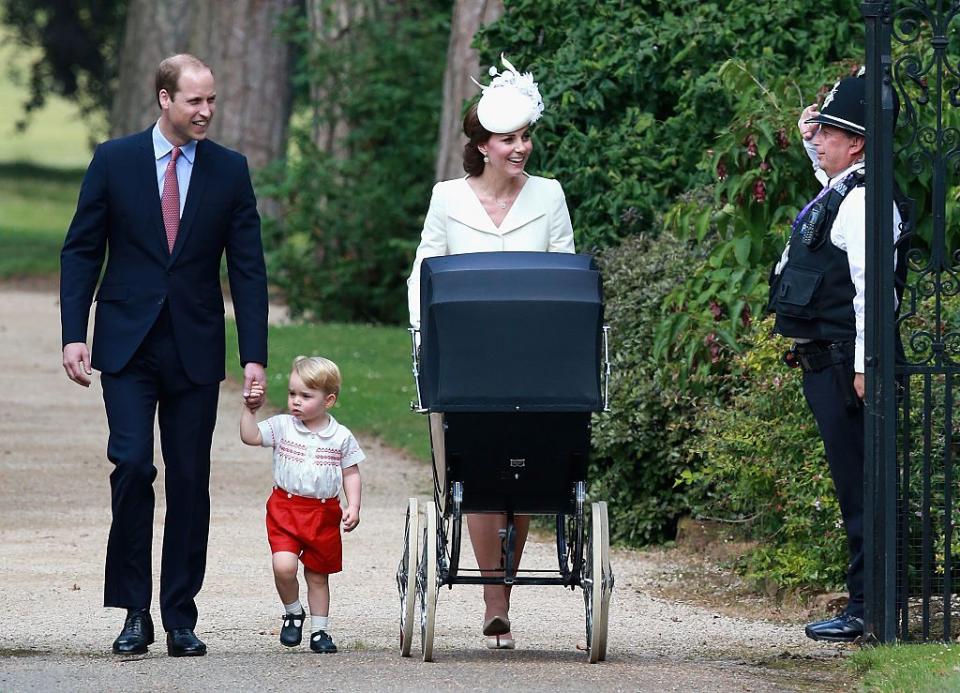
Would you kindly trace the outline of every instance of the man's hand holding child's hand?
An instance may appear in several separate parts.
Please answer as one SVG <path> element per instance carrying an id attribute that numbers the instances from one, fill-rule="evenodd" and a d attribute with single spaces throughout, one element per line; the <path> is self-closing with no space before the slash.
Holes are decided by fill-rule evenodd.
<path id="1" fill-rule="evenodd" d="M 264 394 L 264 389 L 262 383 L 258 381 L 252 381 L 249 394 L 244 397 L 244 403 L 248 410 L 255 413 L 263 404 Z"/>

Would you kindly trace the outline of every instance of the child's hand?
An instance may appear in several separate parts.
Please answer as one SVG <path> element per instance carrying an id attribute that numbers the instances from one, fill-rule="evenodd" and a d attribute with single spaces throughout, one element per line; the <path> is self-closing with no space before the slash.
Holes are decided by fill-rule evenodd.
<path id="1" fill-rule="evenodd" d="M 342 522 L 345 532 L 350 532 L 358 526 L 360 519 L 360 514 L 359 507 L 348 506 L 344 512 Z"/>
<path id="2" fill-rule="evenodd" d="M 245 406 L 252 412 L 256 412 L 263 404 L 264 394 L 263 384 L 258 381 L 253 381 L 251 384 L 250 391 L 248 395 L 244 397 Z"/>

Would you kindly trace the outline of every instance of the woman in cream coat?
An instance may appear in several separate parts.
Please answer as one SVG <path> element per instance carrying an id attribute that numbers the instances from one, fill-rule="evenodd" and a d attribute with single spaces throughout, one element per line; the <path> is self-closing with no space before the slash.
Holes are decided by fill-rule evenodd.
<path id="1" fill-rule="evenodd" d="M 561 185 L 557 181 L 529 175 L 523 171 L 533 148 L 529 126 L 538 119 L 544 108 L 538 90 L 529 73 L 521 75 L 504 59 L 505 69 L 485 88 L 479 102 L 468 108 L 462 129 L 468 138 L 463 155 L 466 177 L 441 182 L 435 185 L 408 284 L 408 300 L 411 325 L 420 327 L 420 265 L 425 258 L 453 254 L 496 251 L 523 251 L 574 252 L 573 230 Z M 505 585 L 484 585 L 485 612 L 482 632 L 490 649 L 514 649 L 509 616 L 510 587 Z M 498 566 L 501 559 L 500 530 L 506 527 L 506 515 L 470 514 L 466 520 L 479 567 Z M 516 518 L 518 566 L 529 527 L 529 516 Z M 493 571 L 483 574 L 498 575 Z"/>

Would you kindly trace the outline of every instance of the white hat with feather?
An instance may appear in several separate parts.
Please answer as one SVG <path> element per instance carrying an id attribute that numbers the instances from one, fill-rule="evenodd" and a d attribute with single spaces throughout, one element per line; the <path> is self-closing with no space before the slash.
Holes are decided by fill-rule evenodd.
<path id="1" fill-rule="evenodd" d="M 491 133 L 507 133 L 516 131 L 537 121 L 545 108 L 537 85 L 530 72 L 520 73 L 501 53 L 501 61 L 505 69 L 501 72 L 491 65 L 489 73 L 493 78 L 487 87 L 473 80 L 483 91 L 477 107 L 477 115 L 481 125 Z"/>

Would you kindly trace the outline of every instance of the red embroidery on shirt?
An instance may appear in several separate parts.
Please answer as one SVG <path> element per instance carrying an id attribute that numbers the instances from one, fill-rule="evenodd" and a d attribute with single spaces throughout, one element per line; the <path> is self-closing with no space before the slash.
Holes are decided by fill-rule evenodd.
<path id="1" fill-rule="evenodd" d="M 330 465 L 339 466 L 342 459 L 342 454 L 340 450 L 335 448 L 319 448 L 316 450 L 314 463 L 321 465 Z"/>
<path id="2" fill-rule="evenodd" d="M 278 453 L 294 461 L 303 462 L 306 456 L 306 446 L 295 443 L 287 439 L 282 439 L 277 446 Z"/>

